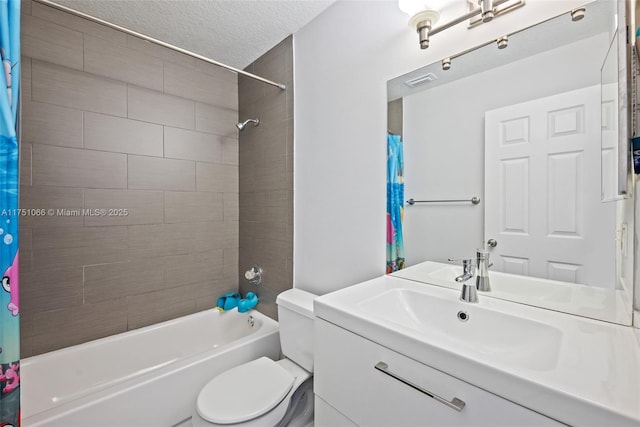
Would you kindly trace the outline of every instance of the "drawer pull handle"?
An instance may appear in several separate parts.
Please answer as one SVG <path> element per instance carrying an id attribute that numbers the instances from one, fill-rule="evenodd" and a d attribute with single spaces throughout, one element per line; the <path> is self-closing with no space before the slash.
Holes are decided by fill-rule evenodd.
<path id="1" fill-rule="evenodd" d="M 464 408 L 465 402 L 455 397 L 450 401 L 437 395 L 410 381 L 401 377 L 394 373 L 388 370 L 388 365 L 384 362 L 380 361 L 375 365 L 375 369 L 405 384 L 447 406 L 459 412 Z"/>

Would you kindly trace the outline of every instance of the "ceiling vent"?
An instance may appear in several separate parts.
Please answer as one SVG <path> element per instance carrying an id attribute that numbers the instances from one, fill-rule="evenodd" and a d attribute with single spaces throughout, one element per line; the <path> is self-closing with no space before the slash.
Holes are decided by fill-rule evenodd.
<path id="1" fill-rule="evenodd" d="M 412 88 L 422 85 L 435 80 L 438 78 L 435 74 L 431 73 L 427 73 L 427 74 L 422 75 L 408 80 L 404 82 L 405 84 L 406 85 Z"/>

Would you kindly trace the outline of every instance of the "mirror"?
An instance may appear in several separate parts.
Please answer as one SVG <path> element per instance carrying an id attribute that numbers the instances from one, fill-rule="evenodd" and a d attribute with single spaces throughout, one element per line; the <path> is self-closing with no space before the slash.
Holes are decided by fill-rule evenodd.
<path id="1" fill-rule="evenodd" d="M 406 204 L 403 229 L 407 269 L 394 273 L 405 278 L 458 288 L 453 279 L 457 270 L 446 264 L 448 258 L 474 258 L 477 248 L 490 250 L 492 280 L 516 288 L 480 294 L 618 323 L 631 324 L 633 259 L 633 200 L 618 197 L 617 160 L 618 130 L 627 128 L 620 111 L 625 98 L 618 96 L 619 75 L 618 64 L 618 40 L 625 40 L 624 29 L 618 29 L 617 2 L 600 0 L 587 4 L 585 18 L 574 23 L 567 13 L 508 36 L 508 48 L 498 49 L 494 41 L 451 57 L 451 69 L 444 70 L 440 61 L 388 81 L 389 127 L 400 130 L 404 143 L 405 199 L 440 202 Z M 418 266 L 426 260 L 441 264 Z M 474 196 L 480 199 L 480 204 L 469 203 Z M 493 247 L 486 244 L 490 239 L 498 243 Z M 445 200 L 466 200 L 459 202 L 441 202 Z"/>

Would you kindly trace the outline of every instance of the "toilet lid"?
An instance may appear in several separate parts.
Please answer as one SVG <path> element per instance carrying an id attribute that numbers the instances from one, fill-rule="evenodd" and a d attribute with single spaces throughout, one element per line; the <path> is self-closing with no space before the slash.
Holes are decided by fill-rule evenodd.
<path id="1" fill-rule="evenodd" d="M 219 375 L 204 386 L 197 399 L 197 411 L 200 416 L 209 422 L 221 424 L 230 424 L 242 422 L 261 416 L 278 405 L 290 391 L 295 379 L 291 373 L 272 360 L 266 357 L 263 357 L 231 369 Z"/>

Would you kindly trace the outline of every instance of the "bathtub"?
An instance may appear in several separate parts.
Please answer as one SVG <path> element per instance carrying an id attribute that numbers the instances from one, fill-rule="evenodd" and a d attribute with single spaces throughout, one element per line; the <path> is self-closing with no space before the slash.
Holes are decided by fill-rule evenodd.
<path id="1" fill-rule="evenodd" d="M 198 392 L 212 378 L 223 371 L 262 356 L 278 359 L 280 352 L 278 323 L 256 311 L 240 314 L 235 310 L 223 313 L 213 309 L 147 327 L 25 359 L 21 363 L 22 426 L 92 426 L 150 426 L 157 427 L 177 425 L 191 416 Z"/>

